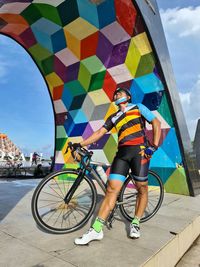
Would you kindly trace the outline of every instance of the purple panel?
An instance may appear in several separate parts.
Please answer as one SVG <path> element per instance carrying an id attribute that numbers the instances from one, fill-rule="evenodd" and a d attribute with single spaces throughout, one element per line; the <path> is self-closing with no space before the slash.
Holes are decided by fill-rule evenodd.
<path id="1" fill-rule="evenodd" d="M 109 63 L 110 58 L 112 53 L 113 46 L 107 38 L 100 32 L 99 33 L 99 38 L 97 50 L 96 54 L 99 59 L 101 60 L 105 67 L 107 67 Z"/>
<path id="2" fill-rule="evenodd" d="M 92 129 L 89 123 L 88 123 L 82 136 L 84 140 L 85 139 L 87 138 L 92 134 L 93 134 L 94 131 Z"/>
<path id="3" fill-rule="evenodd" d="M 67 76 L 66 67 L 55 55 L 54 60 L 54 67 L 56 74 L 58 74 L 61 79 L 65 82 L 67 81 Z"/>
<path id="4" fill-rule="evenodd" d="M 62 63 L 60 59 L 55 56 L 54 65 L 55 71 L 64 82 L 67 82 L 78 79 L 78 74 L 80 63 L 80 62 L 75 63 L 67 67 L 67 66 Z"/>
<path id="5" fill-rule="evenodd" d="M 21 34 L 20 33 L 20 38 L 21 38 L 27 49 L 28 48 L 29 48 L 38 42 L 36 40 L 35 38 L 31 29 L 32 28 L 29 28 L 27 29 Z"/>
<path id="6" fill-rule="evenodd" d="M 112 52 L 112 56 L 110 58 L 109 63 L 107 67 L 109 68 L 117 65 L 122 64 L 126 61 L 125 60 L 129 46 L 130 40 L 126 41 L 115 46 L 114 47 Z"/>
<path id="7" fill-rule="evenodd" d="M 97 142 L 90 145 L 90 149 L 103 149 L 104 146 L 110 136 L 110 134 L 107 134 L 105 135 Z"/>
<path id="8" fill-rule="evenodd" d="M 145 30 L 143 20 L 141 16 L 141 15 L 138 14 L 136 18 L 135 27 L 134 26 L 133 36 L 135 36 L 141 33 L 145 32 Z"/>
<path id="9" fill-rule="evenodd" d="M 125 81 L 121 83 L 118 84 L 118 87 L 122 87 L 128 89 L 129 91 L 132 83 L 132 80 L 128 80 L 130 81 Z"/>
<path id="10" fill-rule="evenodd" d="M 76 62 L 78 63 L 75 63 L 71 65 L 67 68 L 67 83 L 68 81 L 77 80 L 78 78 L 78 74 L 79 70 L 80 62 Z"/>
<path id="11" fill-rule="evenodd" d="M 54 171 L 56 171 L 61 170 L 64 166 L 64 164 L 58 164 L 58 163 L 54 165 Z"/>
<path id="12" fill-rule="evenodd" d="M 62 113 L 56 114 L 56 125 L 63 125 L 66 120 L 67 116 L 67 112 Z"/>

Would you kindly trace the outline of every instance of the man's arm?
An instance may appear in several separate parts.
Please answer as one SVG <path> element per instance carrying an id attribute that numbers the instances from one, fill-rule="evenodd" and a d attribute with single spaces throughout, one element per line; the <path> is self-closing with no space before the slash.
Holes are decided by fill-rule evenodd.
<path id="1" fill-rule="evenodd" d="M 153 132 L 153 145 L 158 146 L 161 134 L 161 122 L 156 118 L 154 118 L 151 123 L 152 124 Z"/>
<path id="2" fill-rule="evenodd" d="M 96 131 L 89 137 L 81 142 L 80 143 L 81 146 L 86 146 L 91 144 L 99 140 L 102 136 L 108 132 L 106 128 L 102 127 L 100 129 Z"/>

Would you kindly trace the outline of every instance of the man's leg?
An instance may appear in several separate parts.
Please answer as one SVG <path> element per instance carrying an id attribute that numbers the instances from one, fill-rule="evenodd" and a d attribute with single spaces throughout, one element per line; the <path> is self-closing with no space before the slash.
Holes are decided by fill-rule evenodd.
<path id="1" fill-rule="evenodd" d="M 130 226 L 130 237 L 137 238 L 141 237 L 140 236 L 140 228 L 139 226 L 141 217 L 142 217 L 146 208 L 148 201 L 148 179 L 149 159 L 144 158 L 143 147 L 144 146 L 137 146 L 139 147 L 135 147 L 135 155 L 132 160 L 131 165 L 132 174 L 133 174 L 138 192 L 138 193 L 136 201 L 134 218 Z"/>
<path id="2" fill-rule="evenodd" d="M 147 205 L 148 201 L 148 181 L 144 181 L 146 182 L 135 182 L 137 187 L 138 193 L 137 197 L 137 201 L 135 209 L 135 216 L 139 218 L 141 218 L 143 215 Z"/>
<path id="3" fill-rule="evenodd" d="M 109 214 L 111 212 L 115 205 L 117 197 L 120 191 L 127 174 L 129 167 L 129 166 L 127 162 L 116 157 L 115 156 L 111 169 L 111 173 L 109 177 L 107 191 L 98 213 L 98 215 L 93 224 L 91 229 L 85 234 L 80 238 L 75 239 L 75 244 L 81 245 L 88 244 L 90 241 L 95 240 L 101 240 L 103 237 L 103 233 L 102 229 Z"/>
<path id="4" fill-rule="evenodd" d="M 101 240 L 103 237 L 103 233 L 102 229 L 109 214 L 115 206 L 116 200 L 122 186 L 123 182 L 116 180 L 109 181 L 111 180 L 109 180 L 107 189 L 106 194 L 100 208 L 98 215 L 89 231 L 80 238 L 76 238 L 75 240 L 75 244 L 80 245 L 84 245 L 89 243 L 90 241 L 95 240 Z"/>
<path id="5" fill-rule="evenodd" d="M 107 189 L 105 197 L 101 205 L 98 215 L 101 219 L 106 220 L 109 214 L 113 209 L 115 205 L 117 198 L 118 195 L 122 187 L 123 183 L 122 181 L 116 180 L 109 180 Z"/>

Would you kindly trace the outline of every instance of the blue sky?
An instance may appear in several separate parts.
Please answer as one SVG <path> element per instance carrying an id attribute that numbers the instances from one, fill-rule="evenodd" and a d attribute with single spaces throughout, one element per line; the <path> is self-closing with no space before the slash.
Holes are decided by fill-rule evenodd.
<path id="1" fill-rule="evenodd" d="M 51 101 L 49 95 L 46 85 L 39 71 L 30 57 L 21 46 L 11 39 L 0 34 L 0 132 L 6 133 L 13 142 L 27 154 L 34 151 L 43 152 L 45 157 L 53 156 L 54 142 L 54 119 Z M 157 0 L 168 46 L 180 96 L 184 109 L 185 115 L 191 138 L 193 139 L 200 110 L 199 106 L 200 100 L 200 63 L 200 5 L 199 0 L 175 0 L 171 1 L 165 0 Z"/>
<path id="2" fill-rule="evenodd" d="M 182 105 L 191 139 L 194 140 L 197 122 L 200 116 L 200 63 L 200 22 L 200 0 L 175 0 L 171 1 L 163 0 L 158 0 L 159 8 L 165 34 L 172 64 Z"/>
<path id="3" fill-rule="evenodd" d="M 54 119 L 51 101 L 46 85 L 38 69 L 27 52 L 25 52 L 23 48 L 10 38 L 0 35 L 0 132 L 6 133 L 13 142 L 24 151 L 25 154 L 35 151 L 44 153 L 44 156 L 48 157 L 53 154 L 54 144 Z"/>

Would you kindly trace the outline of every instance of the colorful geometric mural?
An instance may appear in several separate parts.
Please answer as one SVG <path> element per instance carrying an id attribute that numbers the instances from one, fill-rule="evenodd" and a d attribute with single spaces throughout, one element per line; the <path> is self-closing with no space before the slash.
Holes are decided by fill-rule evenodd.
<path id="1" fill-rule="evenodd" d="M 144 25 L 142 18 L 133 1 L 129 0 L 60 0 L 52 1 L 36 0 L 32 1 L 4 1 L 0 6 L 0 32 L 11 37 L 21 44 L 30 54 L 38 66 L 48 85 L 54 107 L 56 123 L 55 162 L 55 170 L 71 165 L 71 154 L 64 155 L 68 141 L 77 142 L 87 137 L 102 126 L 107 117 L 118 109 L 112 102 L 112 94 L 117 87 L 122 86 L 130 90 L 132 95 L 133 103 L 143 103 L 155 114 L 161 122 L 162 133 L 159 148 L 151 161 L 151 168 L 160 174 L 166 186 L 166 191 L 184 194 L 189 194 L 184 168 L 178 169 L 182 162 L 182 158 L 172 117 L 168 103 L 167 91 L 161 78 L 159 66 L 157 59 Z M 93 150 L 95 160 L 111 163 L 117 148 L 117 135 L 114 129 L 95 144 L 89 147 Z M 152 132 L 151 125 L 147 125 L 147 134 L 151 140 Z"/>

